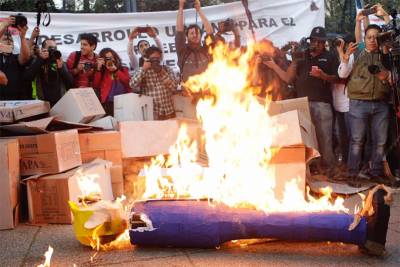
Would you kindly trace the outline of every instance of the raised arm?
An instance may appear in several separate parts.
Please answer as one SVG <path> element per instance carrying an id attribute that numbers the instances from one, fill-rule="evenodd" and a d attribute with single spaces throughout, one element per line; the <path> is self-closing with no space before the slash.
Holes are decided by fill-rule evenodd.
<path id="1" fill-rule="evenodd" d="M 213 33 L 213 29 L 211 24 L 208 20 L 201 8 L 200 0 L 195 0 L 195 2 L 194 6 L 199 15 L 202 22 L 204 26 L 204 28 L 207 34 L 211 34 Z"/>
<path id="2" fill-rule="evenodd" d="M 28 27 L 26 26 L 20 27 L 22 26 L 18 26 L 21 42 L 20 53 L 18 57 L 19 64 L 21 65 L 25 65 L 29 60 L 31 55 L 30 53 L 30 49 L 28 45 L 28 43 L 25 37 L 28 29 Z"/>
<path id="3" fill-rule="evenodd" d="M 9 26 L 15 23 L 15 17 L 10 16 L 0 23 L 0 37 L 4 34 Z"/>
<path id="4" fill-rule="evenodd" d="M 127 49 L 128 55 L 130 62 L 130 67 L 134 70 L 138 69 L 139 65 L 139 63 L 138 59 L 134 50 L 134 46 L 133 41 L 138 35 L 139 34 L 137 30 L 137 28 L 133 28 L 128 38 L 128 44 Z"/>
<path id="5" fill-rule="evenodd" d="M 183 32 L 184 30 L 184 19 L 183 12 L 185 1 L 186 0 L 179 0 L 179 7 L 177 17 L 176 26 L 176 30 L 179 32 Z"/>

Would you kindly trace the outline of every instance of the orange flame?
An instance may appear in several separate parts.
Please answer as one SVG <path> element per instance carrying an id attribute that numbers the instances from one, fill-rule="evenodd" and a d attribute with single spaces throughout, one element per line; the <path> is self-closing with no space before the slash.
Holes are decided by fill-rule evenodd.
<path id="1" fill-rule="evenodd" d="M 202 93 L 202 97 L 197 105 L 197 114 L 204 132 L 205 146 L 208 157 L 208 167 L 204 168 L 197 163 L 197 144 L 188 137 L 185 126 L 181 128 L 175 145 L 171 147 L 169 157 L 159 156 L 153 160 L 151 166 L 145 166 L 146 190 L 142 198 L 191 198 L 200 199 L 205 198 L 224 203 L 230 206 L 245 206 L 267 211 L 320 211 L 324 210 L 339 211 L 347 211 L 343 205 L 343 199 L 338 198 L 334 203 L 331 199 L 331 190 L 322 190 L 323 197 L 316 199 L 307 192 L 308 201 L 305 200 L 304 189 L 300 189 L 297 176 L 286 183 L 283 200 L 278 200 L 275 195 L 275 188 L 276 180 L 273 164 L 268 164 L 277 148 L 272 148 L 271 143 L 282 130 L 282 125 L 278 126 L 268 114 L 268 100 L 265 105 L 260 103 L 254 94 L 248 78 L 253 69 L 248 63 L 250 58 L 254 55 L 255 48 L 251 43 L 246 53 L 242 53 L 238 50 L 232 51 L 227 46 L 219 45 L 213 50 L 213 61 L 205 72 L 199 75 L 192 77 L 186 82 L 185 87 L 196 93 Z"/>
<path id="2" fill-rule="evenodd" d="M 331 198 L 331 190 L 322 190 L 323 197 L 315 198 L 299 186 L 298 176 L 286 182 L 283 200 L 277 199 L 275 190 L 276 182 L 275 165 L 270 163 L 271 158 L 279 149 L 270 145 L 287 125 L 277 125 L 267 112 L 269 101 L 262 105 L 254 94 L 255 89 L 251 85 L 249 78 L 255 67 L 248 63 L 258 49 L 251 43 L 244 54 L 239 49 L 233 51 L 227 46 L 220 44 L 213 50 L 213 60 L 206 71 L 199 75 L 191 77 L 185 84 L 185 88 L 189 88 L 194 93 L 201 93 L 202 97 L 197 104 L 197 114 L 204 133 L 205 147 L 208 157 L 208 168 L 203 168 L 197 161 L 197 144 L 188 137 L 185 127 L 181 128 L 176 144 L 171 148 L 169 157 L 159 156 L 153 160 L 151 166 L 145 166 L 146 190 L 142 198 L 181 198 L 210 199 L 235 207 L 253 207 L 267 212 L 276 211 L 347 211 L 343 205 L 344 200 L 339 198 L 333 202 Z"/>

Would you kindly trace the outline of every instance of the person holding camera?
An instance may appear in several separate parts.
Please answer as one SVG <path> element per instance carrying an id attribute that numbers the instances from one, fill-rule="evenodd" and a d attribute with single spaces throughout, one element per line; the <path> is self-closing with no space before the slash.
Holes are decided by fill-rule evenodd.
<path id="1" fill-rule="evenodd" d="M 175 41 L 178 58 L 178 63 L 181 73 L 181 81 L 186 82 L 189 78 L 191 76 L 199 74 L 205 71 L 211 61 L 211 57 L 208 53 L 208 44 L 202 45 L 201 41 L 202 35 L 201 28 L 196 24 L 190 24 L 184 33 L 184 18 L 183 13 L 185 2 L 187 0 L 179 0 L 179 10 L 178 10 Z M 206 31 L 207 35 L 212 37 L 213 29 L 210 23 L 203 12 L 199 0 L 194 0 L 194 7 L 198 13 Z"/>
<path id="2" fill-rule="evenodd" d="M 130 84 L 131 88 L 140 88 L 140 94 L 142 94 L 153 97 L 154 109 L 154 118 L 157 120 L 164 120 L 176 117 L 175 116 L 175 111 L 173 103 L 172 96 L 177 90 L 178 82 L 174 73 L 170 67 L 161 64 L 161 58 L 162 52 L 158 47 L 152 46 L 146 49 L 143 67 L 141 67 L 135 71 L 131 79 Z"/>
<path id="3" fill-rule="evenodd" d="M 39 54 L 25 70 L 24 79 L 35 82 L 36 88 L 36 94 L 39 99 L 49 102 L 52 107 L 63 95 L 66 91 L 73 86 L 73 77 L 68 71 L 67 67 L 62 58 L 61 52 L 57 50 L 56 40 L 52 39 L 45 39 L 42 43 Z"/>
<path id="4" fill-rule="evenodd" d="M 30 51 L 25 37 L 28 29 L 26 18 L 20 15 L 18 16 L 11 16 L 2 22 L 0 24 L 0 70 L 6 78 L 3 78 L 3 83 L 0 87 L 0 100 L 19 100 L 30 99 L 26 87 L 22 78 L 25 65 L 26 65 L 30 58 Z M 19 30 L 19 36 L 21 41 L 20 54 L 13 54 L 14 46 L 14 41 L 8 29 L 11 25 Z M 21 19 L 22 17 L 26 20 Z"/>
<path id="5" fill-rule="evenodd" d="M 142 40 L 138 41 L 136 48 L 133 43 L 133 40 L 137 38 L 140 33 L 147 33 L 147 35 L 153 39 L 157 47 L 162 51 L 163 47 L 161 41 L 158 36 L 154 28 L 150 26 L 145 27 L 135 27 L 130 34 L 128 38 L 129 39 L 128 43 L 128 47 L 127 49 L 130 62 L 130 66 L 132 70 L 136 70 L 138 68 L 143 66 L 144 61 L 143 57 L 146 49 L 150 47 L 150 43 L 146 40 Z M 137 53 L 140 55 L 140 58 L 137 57 Z M 163 54 L 162 57 L 163 59 Z"/>
<path id="6" fill-rule="evenodd" d="M 72 75 L 74 79 L 74 87 L 78 88 L 81 87 L 92 87 L 94 78 L 95 68 L 97 61 L 97 56 L 94 52 L 97 46 L 97 38 L 92 34 L 88 33 L 80 34 L 80 51 L 72 52 L 69 56 L 67 60 L 67 67 L 69 71 Z"/>
<path id="7" fill-rule="evenodd" d="M 214 42 L 217 43 L 219 42 L 226 43 L 225 39 L 222 35 L 232 32 L 234 36 L 234 40 L 233 43 L 229 42 L 229 47 L 233 48 L 233 49 L 242 47 L 241 46 L 240 33 L 238 27 L 233 19 L 228 18 L 224 21 L 222 21 L 218 22 L 218 30 L 214 38 Z"/>
<path id="8" fill-rule="evenodd" d="M 321 158 L 316 165 L 311 165 L 314 171 L 332 177 L 338 172 L 336 159 L 333 150 L 333 122 L 332 99 L 331 84 L 337 82 L 338 78 L 337 72 L 339 63 L 336 57 L 325 48 L 325 44 L 328 39 L 324 27 L 314 27 L 309 37 L 310 43 L 303 43 L 292 51 L 292 56 L 293 60 L 287 71 L 281 73 L 280 77 L 289 84 L 293 82 L 298 97 L 308 97 L 312 121 L 315 127 Z"/>
<path id="9" fill-rule="evenodd" d="M 365 30 L 365 49 L 351 62 L 349 57 L 345 57 L 340 66 L 342 70 L 341 76 L 345 78 L 349 76 L 348 89 L 348 95 L 350 99 L 349 118 L 351 139 L 348 163 L 348 174 L 349 178 L 357 178 L 360 170 L 363 147 L 365 142 L 366 131 L 370 130 L 372 146 L 370 162 L 370 168 L 367 173 L 371 179 L 381 182 L 385 181 L 383 165 L 384 157 L 384 150 L 388 135 L 389 113 L 389 107 L 388 103 L 391 93 L 389 82 L 391 80 L 390 73 L 385 67 L 382 61 L 382 56 L 380 52 L 377 37 L 382 31 L 378 25 L 370 24 Z"/>
<path id="10" fill-rule="evenodd" d="M 258 96 L 264 98 L 268 96 L 274 101 L 290 98 L 291 91 L 290 93 L 287 82 L 284 81 L 284 72 L 289 68 L 289 63 L 284 54 L 276 47 L 274 47 L 272 41 L 264 39 L 256 45 L 258 51 L 255 56 L 255 62 L 256 70 L 252 74 L 252 85 L 260 87 L 260 91 Z"/>
<path id="11" fill-rule="evenodd" d="M 112 49 L 110 48 L 103 48 L 100 52 L 97 61 L 96 68 L 96 72 L 94 78 L 93 87 L 100 91 L 100 100 L 105 110 L 107 115 L 113 116 L 114 112 L 114 96 L 131 92 L 132 91 L 129 85 L 129 80 L 130 80 L 128 68 L 122 65 L 121 59 L 117 53 Z"/>

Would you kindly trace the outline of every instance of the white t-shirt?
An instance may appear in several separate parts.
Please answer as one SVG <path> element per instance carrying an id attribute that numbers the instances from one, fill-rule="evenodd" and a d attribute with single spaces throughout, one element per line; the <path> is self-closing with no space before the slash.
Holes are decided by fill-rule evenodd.
<path id="1" fill-rule="evenodd" d="M 345 84 L 341 84 L 337 83 L 338 84 L 333 84 L 332 92 L 333 100 L 333 105 L 336 111 L 341 112 L 348 112 L 349 110 L 349 99 L 347 95 L 347 91 L 345 87 Z M 338 69 L 338 74 L 340 78 L 348 78 L 351 73 L 353 67 L 354 61 L 354 54 L 350 55 L 349 62 L 344 64 L 342 61 Z"/>
<path id="2" fill-rule="evenodd" d="M 347 95 L 347 91 L 345 87 L 345 84 L 338 83 L 334 83 L 336 84 L 333 84 L 332 93 L 333 101 L 333 105 L 336 111 L 341 112 L 348 112 L 349 110 L 349 99 Z"/>

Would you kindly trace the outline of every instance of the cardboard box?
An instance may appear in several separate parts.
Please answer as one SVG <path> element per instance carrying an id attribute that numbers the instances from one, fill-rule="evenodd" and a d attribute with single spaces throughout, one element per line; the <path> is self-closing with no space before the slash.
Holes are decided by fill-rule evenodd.
<path id="1" fill-rule="evenodd" d="M 114 198 L 112 191 L 110 170 L 111 166 L 111 162 L 98 160 L 74 169 L 64 173 L 50 175 L 30 177 L 27 181 L 27 186 L 29 213 L 29 219 L 31 223 L 50 223 L 69 224 L 73 221 L 70 209 L 68 205 L 68 200 L 78 201 L 78 197 L 82 195 L 78 185 L 78 180 L 81 175 L 94 175 L 98 178 L 94 179 L 100 186 L 102 199 L 107 200 L 113 200 Z"/>
<path id="2" fill-rule="evenodd" d="M 49 112 L 50 108 L 49 103 L 44 101 L 38 100 L 26 100 L 22 101 L 0 101 L 0 123 L 12 123 L 19 120 Z"/>
<path id="3" fill-rule="evenodd" d="M 79 134 L 79 139 L 82 162 L 85 163 L 90 162 L 95 159 L 98 158 L 111 161 L 115 165 L 122 165 L 121 142 L 121 137 L 119 132 L 115 131 L 103 131 L 97 132 L 83 133 Z"/>
<path id="4" fill-rule="evenodd" d="M 174 144 L 178 136 L 179 124 L 177 120 L 167 120 L 165 121 L 140 121 L 120 122 L 119 126 L 121 135 L 122 153 L 122 158 L 155 156 L 161 154 L 168 154 L 170 146 Z"/>
<path id="5" fill-rule="evenodd" d="M 68 90 L 66 94 L 54 105 L 50 111 L 50 115 L 66 121 L 78 123 L 88 123 L 94 120 L 96 120 L 104 116 L 105 112 L 93 89 L 91 88 L 79 88 Z"/>
<path id="6" fill-rule="evenodd" d="M 151 121 L 154 119 L 153 112 L 153 98 L 148 96 L 135 94 L 136 93 L 130 93 L 114 96 L 114 116 L 116 120 L 120 122 L 123 121 Z"/>
<path id="7" fill-rule="evenodd" d="M 179 118 L 197 119 L 196 105 L 193 103 L 191 98 L 180 95 L 174 95 L 173 97 L 173 101 L 175 109 L 176 115 Z"/>
<path id="8" fill-rule="evenodd" d="M 94 126 L 90 126 L 85 124 L 73 123 L 59 120 L 54 117 L 50 117 L 42 119 L 26 122 L 20 122 L 16 124 L 12 124 L 0 126 L 0 130 L 4 130 L 4 133 L 14 136 L 19 135 L 32 135 L 36 134 L 49 133 L 53 131 L 58 131 L 72 129 L 76 129 L 79 131 L 85 131 L 90 130 L 101 129 Z"/>
<path id="9" fill-rule="evenodd" d="M 18 140 L 14 139 L 4 139 L 0 141 L 0 230 L 7 229 L 12 229 L 18 224 L 19 188 L 20 177 L 19 160 L 19 155 Z"/>
<path id="10" fill-rule="evenodd" d="M 89 125 L 101 128 L 105 130 L 116 130 L 118 122 L 117 121 L 114 117 L 108 116 L 94 121 L 90 123 L 89 124 Z"/>
<path id="11" fill-rule="evenodd" d="M 285 100 L 270 102 L 268 108 L 268 112 L 271 116 L 283 113 L 294 110 L 296 110 L 301 114 L 310 121 L 312 121 L 311 116 L 308 99 L 307 97 L 301 97 L 303 98 L 298 98 Z"/>
<path id="12" fill-rule="evenodd" d="M 21 174 L 25 176 L 32 175 L 57 173 L 68 170 L 81 165 L 82 164 L 79 145 L 78 131 L 74 130 L 67 130 L 69 131 L 64 131 L 38 135 L 34 136 L 22 136 L 18 137 L 21 158 L 20 162 Z"/>
<path id="13" fill-rule="evenodd" d="M 123 195 L 124 195 L 124 183 L 123 170 L 122 165 L 113 165 L 111 168 L 111 176 L 112 190 L 115 197 L 119 197 Z"/>

